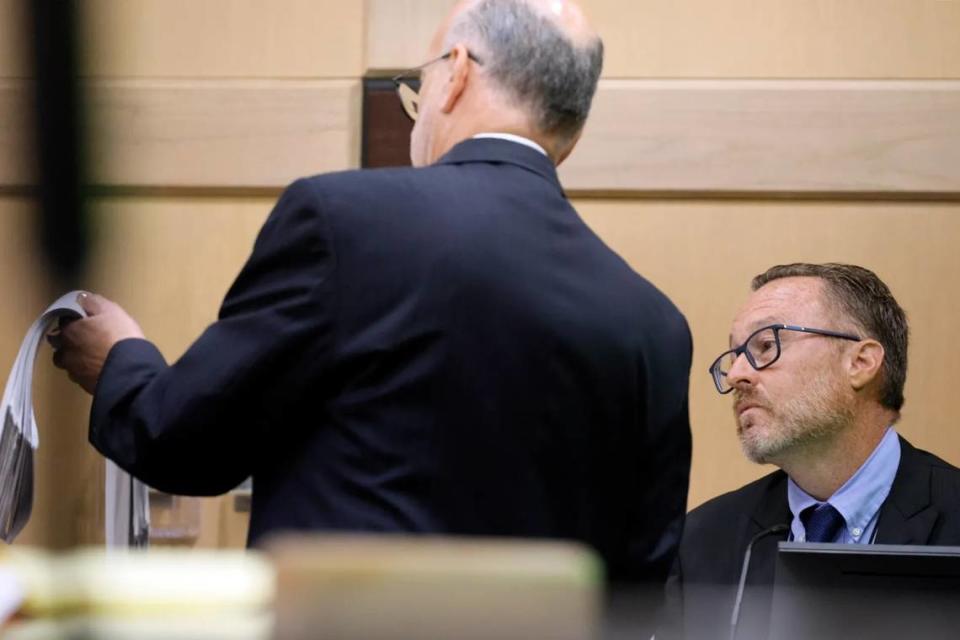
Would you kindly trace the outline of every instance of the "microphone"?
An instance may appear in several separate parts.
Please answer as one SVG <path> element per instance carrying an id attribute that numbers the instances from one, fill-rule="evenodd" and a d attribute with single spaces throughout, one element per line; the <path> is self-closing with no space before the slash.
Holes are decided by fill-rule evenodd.
<path id="1" fill-rule="evenodd" d="M 735 640 L 745 585 L 751 558 L 753 546 L 761 539 L 774 534 L 785 532 L 790 530 L 790 526 L 786 524 L 777 524 L 756 534 L 750 541 L 747 546 L 744 556 L 734 607 L 732 611 L 730 633 L 729 640 Z"/>

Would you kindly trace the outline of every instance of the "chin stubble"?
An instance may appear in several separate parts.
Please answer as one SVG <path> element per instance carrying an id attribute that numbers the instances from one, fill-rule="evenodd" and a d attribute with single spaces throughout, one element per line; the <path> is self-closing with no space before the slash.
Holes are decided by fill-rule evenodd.
<path id="1" fill-rule="evenodd" d="M 807 386 L 803 395 L 787 401 L 775 410 L 768 404 L 763 405 L 769 413 L 769 419 L 765 424 L 759 423 L 746 430 L 741 422 L 738 431 L 742 450 L 748 459 L 757 464 L 780 464 L 784 457 L 794 455 L 799 451 L 830 439 L 853 423 L 854 414 L 848 399 L 836 391 L 839 387 L 823 378 Z"/>

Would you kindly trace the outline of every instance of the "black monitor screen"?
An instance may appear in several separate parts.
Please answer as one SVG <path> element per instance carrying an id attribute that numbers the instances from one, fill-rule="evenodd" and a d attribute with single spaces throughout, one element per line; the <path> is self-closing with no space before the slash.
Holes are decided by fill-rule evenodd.
<path id="1" fill-rule="evenodd" d="M 890 639 L 912 638 L 935 639 L 960 639 L 960 547 L 832 544 L 780 542 L 778 554 L 769 638 L 778 640 L 851 638 Z"/>

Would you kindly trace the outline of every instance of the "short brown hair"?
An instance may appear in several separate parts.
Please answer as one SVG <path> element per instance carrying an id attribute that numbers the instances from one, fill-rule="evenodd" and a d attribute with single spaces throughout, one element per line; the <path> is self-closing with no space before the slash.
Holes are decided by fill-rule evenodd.
<path id="1" fill-rule="evenodd" d="M 903 390 L 907 371 L 908 325 L 905 313 L 893 296 L 886 284 L 873 272 L 860 266 L 834 263 L 816 264 L 797 263 L 775 266 L 752 279 L 751 287 L 755 291 L 773 280 L 790 277 L 814 277 L 822 279 L 826 284 L 825 290 L 830 302 L 857 325 L 867 336 L 876 340 L 884 347 L 885 354 L 881 369 L 882 379 L 880 402 L 885 407 L 899 412 L 904 402 Z"/>

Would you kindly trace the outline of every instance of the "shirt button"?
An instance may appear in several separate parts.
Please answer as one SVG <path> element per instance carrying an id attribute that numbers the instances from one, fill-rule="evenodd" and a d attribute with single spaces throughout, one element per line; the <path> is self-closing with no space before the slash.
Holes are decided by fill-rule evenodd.
<path id="1" fill-rule="evenodd" d="M 858 538 L 862 535 L 863 531 L 862 528 L 857 527 L 852 530 L 852 533 L 853 537 Z"/>

